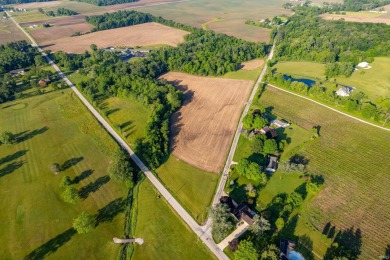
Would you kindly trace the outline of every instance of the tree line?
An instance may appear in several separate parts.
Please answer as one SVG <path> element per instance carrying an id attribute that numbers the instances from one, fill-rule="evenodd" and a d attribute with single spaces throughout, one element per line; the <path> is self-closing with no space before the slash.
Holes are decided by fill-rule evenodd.
<path id="1" fill-rule="evenodd" d="M 135 2 L 139 1 L 137 0 L 71 0 L 74 1 L 83 2 L 93 4 L 99 6 L 105 6 L 119 4 Z"/>
<path id="2" fill-rule="evenodd" d="M 329 12 L 336 11 L 355 11 L 355 12 L 374 9 L 375 8 L 390 4 L 390 0 L 343 0 L 343 4 L 335 3 L 329 3 L 325 2 L 323 7 L 326 7 Z"/>
<path id="3" fill-rule="evenodd" d="M 46 2 L 55 1 L 53 0 L 0 0 L 0 4 L 6 5 L 11 4 L 19 4 L 35 2 Z"/>
<path id="4" fill-rule="evenodd" d="M 96 27 L 94 30 L 101 30 L 110 29 L 137 24 L 151 22 L 155 22 L 172 27 L 184 30 L 189 31 L 189 35 L 185 36 L 185 42 L 180 44 L 176 47 L 164 47 L 153 52 L 152 59 L 159 62 L 165 70 L 174 71 L 179 71 L 187 73 L 208 76 L 208 75 L 219 76 L 231 71 L 235 71 L 239 69 L 239 63 L 264 56 L 266 52 L 266 47 L 264 43 L 255 43 L 249 42 L 229 36 L 188 26 L 148 14 L 142 13 L 135 11 L 121 11 L 114 13 L 107 13 L 103 15 L 88 17 L 87 21 Z"/>
<path id="5" fill-rule="evenodd" d="M 12 70 L 23 68 L 33 65 L 35 56 L 40 54 L 26 41 L 16 41 L 18 42 L 13 42 L 2 45 L 0 45 L 0 75 L 8 72 Z"/>
<path id="6" fill-rule="evenodd" d="M 375 56 L 386 56 L 390 55 L 390 46 L 388 43 L 390 40 L 390 27 L 384 24 L 366 23 L 357 23 L 341 21 L 329 21 L 321 19 L 318 15 L 324 12 L 324 9 L 316 7 L 294 7 L 295 14 L 289 18 L 288 24 L 279 27 L 273 34 L 276 41 L 275 57 L 279 60 L 302 60 L 331 63 L 340 62 L 350 62 L 355 65 L 362 61 L 366 61 L 371 62 Z"/>
<path id="7" fill-rule="evenodd" d="M 38 11 L 43 14 L 47 14 L 45 15 L 53 17 L 58 16 L 69 16 L 76 15 L 79 14 L 75 11 L 70 10 L 65 8 L 58 8 L 55 12 L 53 11 L 47 11 L 45 12 L 43 8 L 38 8 Z"/>

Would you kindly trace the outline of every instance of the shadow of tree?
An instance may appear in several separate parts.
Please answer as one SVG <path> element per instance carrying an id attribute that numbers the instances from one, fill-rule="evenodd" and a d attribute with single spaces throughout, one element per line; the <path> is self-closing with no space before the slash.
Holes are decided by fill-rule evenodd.
<path id="1" fill-rule="evenodd" d="M 245 201 L 247 197 L 247 192 L 245 188 L 247 186 L 243 184 L 242 185 L 238 185 L 236 184 L 233 188 L 229 195 L 233 200 L 239 204 L 240 203 Z"/>
<path id="2" fill-rule="evenodd" d="M 94 171 L 90 169 L 85 171 L 84 171 L 79 175 L 74 178 L 71 182 L 71 184 L 77 184 L 81 181 L 85 179 L 91 175 Z"/>
<path id="3" fill-rule="evenodd" d="M 103 185 L 108 182 L 109 182 L 110 178 L 108 175 L 106 175 L 99 178 L 94 181 L 83 187 L 79 190 L 79 194 L 80 198 L 85 199 L 87 198 L 89 194 L 95 192 Z"/>
<path id="4" fill-rule="evenodd" d="M 73 235 L 77 233 L 75 229 L 71 228 L 69 228 L 69 229 L 53 238 L 44 244 L 34 250 L 25 257 L 25 259 L 31 260 L 36 259 L 42 259 L 48 255 L 53 253 L 71 239 Z"/>
<path id="5" fill-rule="evenodd" d="M 385 256 L 386 259 L 389 259 L 390 257 L 390 244 L 388 245 L 387 245 L 384 256 Z"/>
<path id="6" fill-rule="evenodd" d="M 114 108 L 116 109 L 112 109 L 105 112 L 106 116 L 108 116 L 116 112 L 120 111 L 120 109 L 118 108 Z"/>
<path id="7" fill-rule="evenodd" d="M 2 164 L 10 162 L 19 158 L 25 155 L 28 151 L 29 150 L 21 150 L 13 154 L 7 156 L 0 159 L 0 165 L 2 165 Z"/>
<path id="8" fill-rule="evenodd" d="M 118 198 L 112 201 L 104 207 L 98 210 L 97 214 L 96 215 L 96 226 L 103 222 L 111 222 L 114 218 L 114 217 L 125 210 L 126 200 L 122 198 Z"/>
<path id="9" fill-rule="evenodd" d="M 309 236 L 305 235 L 298 237 L 298 244 L 296 248 L 297 251 L 302 253 L 304 256 L 306 260 L 314 260 L 315 258 L 315 257 L 312 251 L 313 251 L 313 242 L 310 238 Z"/>
<path id="10" fill-rule="evenodd" d="M 42 134 L 48 130 L 50 128 L 46 127 L 45 127 L 31 131 L 26 131 L 19 133 L 15 135 L 16 143 L 20 143 L 24 141 L 28 140 L 38 135 Z"/>
<path id="11" fill-rule="evenodd" d="M 5 166 L 4 168 L 0 169 L 0 177 L 2 177 L 6 175 L 10 174 L 19 168 L 24 164 L 24 161 L 20 161 L 16 162 L 13 162 Z"/>
<path id="12" fill-rule="evenodd" d="M 362 236 L 361 231 L 359 228 L 355 230 L 352 226 L 351 228 L 344 230 L 338 232 L 335 238 L 331 247 L 327 251 L 324 257 L 325 260 L 328 260 L 338 258 L 354 259 L 358 259 L 361 252 L 362 240 Z"/>
<path id="13" fill-rule="evenodd" d="M 84 159 L 84 157 L 74 157 L 76 158 L 72 158 L 66 161 L 60 168 L 61 171 L 64 171 L 75 165 Z"/>

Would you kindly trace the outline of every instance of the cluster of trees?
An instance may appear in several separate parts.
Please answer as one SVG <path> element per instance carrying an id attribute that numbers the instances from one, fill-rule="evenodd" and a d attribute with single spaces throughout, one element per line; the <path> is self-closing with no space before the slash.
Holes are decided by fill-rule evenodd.
<path id="1" fill-rule="evenodd" d="M 72 204 L 76 204 L 80 199 L 79 191 L 78 191 L 72 183 L 72 182 L 69 176 L 64 176 L 61 181 L 60 183 L 60 187 L 64 190 L 62 194 L 62 197 L 65 202 Z M 49 167 L 52 172 L 56 174 L 60 172 L 61 171 L 61 167 L 56 163 L 52 164 Z"/>
<path id="2" fill-rule="evenodd" d="M 334 12 L 341 11 L 354 11 L 356 12 L 365 10 L 369 10 L 382 6 L 390 4 L 390 0 L 343 0 L 343 4 L 333 3 L 324 3 L 324 7 L 331 12 L 336 11 Z"/>
<path id="3" fill-rule="evenodd" d="M 83 2 L 93 4 L 99 6 L 105 6 L 119 4 L 135 2 L 139 1 L 137 0 L 71 0 L 74 1 Z"/>
<path id="4" fill-rule="evenodd" d="M 270 154 L 274 154 L 276 150 L 277 152 L 278 146 L 278 144 L 275 139 L 267 139 L 265 134 L 256 134 L 252 140 L 251 149 L 252 147 L 252 152 L 256 154 L 261 154 L 265 156 L 265 155 Z"/>
<path id="5" fill-rule="evenodd" d="M 0 74 L 3 74 L 13 70 L 30 66 L 34 64 L 34 60 L 35 56 L 40 54 L 26 41 L 17 41 L 1 45 L 0 46 Z"/>
<path id="6" fill-rule="evenodd" d="M 252 25 L 265 28 L 271 29 L 283 23 L 282 19 L 276 16 L 271 19 L 267 18 L 263 20 L 265 21 L 255 21 L 250 19 L 245 22 L 245 24 Z"/>
<path id="7" fill-rule="evenodd" d="M 213 207 L 210 211 L 210 216 L 212 220 L 212 235 L 215 241 L 218 243 L 220 242 L 232 232 L 234 228 L 234 221 L 229 209 L 228 205 L 221 203 L 220 203 Z"/>
<path id="8" fill-rule="evenodd" d="M 69 16 L 76 15 L 79 14 L 75 11 L 63 8 L 59 8 L 55 11 L 57 12 L 51 11 L 49 11 L 45 12 L 43 8 L 38 8 L 38 11 L 43 14 L 47 14 L 45 15 L 53 17 L 58 16 Z"/>
<path id="9" fill-rule="evenodd" d="M 131 162 L 131 159 L 128 153 L 121 149 L 116 152 L 115 153 L 112 159 L 112 162 L 109 167 L 108 170 L 110 176 L 115 182 L 119 183 L 123 183 L 125 184 L 127 188 L 131 188 L 134 186 L 133 169 Z"/>
<path id="10" fill-rule="evenodd" d="M 339 20 L 335 21 L 324 20 L 317 16 L 325 11 L 317 7 L 298 7 L 294 8 L 295 14 L 289 18 L 289 23 L 278 28 L 275 38 L 276 42 L 275 56 L 282 60 L 304 60 L 330 63 L 339 62 L 350 62 L 355 65 L 364 60 L 368 61 L 376 56 L 386 56 L 390 55 L 390 45 L 386 43 L 390 42 L 390 28 L 387 24 L 369 23 L 352 23 Z"/>
<path id="11" fill-rule="evenodd" d="M 87 53 L 80 55 L 70 55 L 63 53 L 55 53 L 53 59 L 61 65 L 67 65 L 71 70 L 80 68 L 79 72 L 92 78 L 77 85 L 90 100 L 97 100 L 99 96 L 103 95 L 107 97 L 116 96 L 137 100 L 142 104 L 150 111 L 146 129 L 146 137 L 135 141 L 135 149 L 142 157 L 149 166 L 153 168 L 158 167 L 162 161 L 169 153 L 169 123 L 170 115 L 181 106 L 182 93 L 174 88 L 172 85 L 156 79 L 158 75 L 162 74 L 165 70 L 164 65 L 152 58 L 143 59 L 133 63 L 124 63 L 113 52 L 106 52 L 99 50 L 93 44 L 91 53 Z"/>
<path id="12" fill-rule="evenodd" d="M 259 57 L 264 56 L 266 47 L 263 43 L 253 43 L 238 39 L 234 37 L 216 33 L 212 31 L 208 31 L 180 24 L 172 21 L 135 11 L 121 11 L 119 12 L 106 14 L 98 16 L 88 17 L 87 21 L 95 26 L 95 30 L 102 30 L 149 22 L 157 22 L 168 26 L 192 32 L 185 37 L 186 42 L 179 44 L 177 48 L 169 47 L 161 48 L 153 53 L 153 59 L 157 61 L 167 70 L 179 71 L 192 74 L 205 75 L 222 75 L 228 72 L 239 69 L 239 63 Z"/>
<path id="13" fill-rule="evenodd" d="M 274 198 L 268 210 L 272 213 L 272 217 L 275 221 L 274 223 L 277 230 L 282 230 L 285 224 L 285 223 L 289 218 L 294 209 L 298 207 L 303 203 L 303 199 L 304 199 L 301 194 L 296 191 L 295 191 L 290 194 L 280 194 Z"/>
<path id="14" fill-rule="evenodd" d="M 261 172 L 261 168 L 260 167 L 257 163 L 249 161 L 248 159 L 244 158 L 239 161 L 239 162 L 236 167 L 237 171 L 240 175 L 245 177 L 250 180 L 257 181 L 262 185 L 265 185 L 267 181 L 267 178 L 265 174 Z"/>
<path id="15" fill-rule="evenodd" d="M 257 129 L 261 129 L 269 124 L 268 120 L 259 114 L 257 114 L 253 115 L 252 113 L 248 113 L 243 119 L 243 127 L 249 130 L 254 128 Z"/>
<path id="16" fill-rule="evenodd" d="M 329 78 L 334 77 L 341 75 L 346 76 L 344 77 L 349 77 L 351 76 L 353 71 L 354 71 L 354 64 L 351 62 L 335 62 L 333 63 L 327 63 L 325 67 L 325 76 Z"/>
<path id="17" fill-rule="evenodd" d="M 339 86 L 337 84 L 333 84 L 333 86 L 327 88 L 322 85 L 316 85 L 309 88 L 307 85 L 301 82 L 291 82 L 291 80 L 286 80 L 283 74 L 277 73 L 269 73 L 266 77 L 266 81 L 304 95 L 311 96 L 324 101 L 331 102 L 344 107 L 349 112 L 355 112 L 367 119 L 373 119 L 378 122 L 387 123 L 390 118 L 390 98 L 379 97 L 375 101 L 371 100 L 362 92 L 358 91 L 354 91 L 347 97 L 341 97 L 336 94 L 336 91 Z"/>

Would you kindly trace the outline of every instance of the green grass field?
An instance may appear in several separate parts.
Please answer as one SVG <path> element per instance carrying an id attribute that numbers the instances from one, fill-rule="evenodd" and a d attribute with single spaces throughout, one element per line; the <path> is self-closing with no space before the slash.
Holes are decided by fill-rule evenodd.
<path id="1" fill-rule="evenodd" d="M 144 239 L 144 244 L 140 246 L 136 244 L 132 258 L 133 260 L 144 259 L 197 259 L 201 260 L 206 259 L 214 259 L 214 257 L 196 236 L 176 214 L 162 197 L 157 198 L 158 193 L 147 179 L 140 185 L 138 196 L 138 210 L 137 223 L 135 231 L 135 237 L 140 237 Z"/>
<path id="2" fill-rule="evenodd" d="M 207 25 L 212 24 L 210 23 L 219 22 L 223 20 L 219 18 L 215 18 L 211 20 L 206 22 L 201 25 L 204 30 L 207 30 Z"/>
<path id="3" fill-rule="evenodd" d="M 379 96 L 386 97 L 390 97 L 390 75 L 385 72 L 390 71 L 390 58 L 386 57 L 378 57 L 369 65 L 373 68 L 365 70 L 361 69 L 354 72 L 351 77 L 347 78 L 343 77 L 336 77 L 336 82 L 340 83 L 340 84 L 352 86 L 364 92 L 373 100 Z M 275 67 L 278 72 L 292 75 L 293 77 L 314 79 L 318 81 L 325 80 L 325 65 L 320 63 L 308 62 L 283 62 L 277 64 Z M 333 79 L 329 80 L 333 82 Z"/>
<path id="4" fill-rule="evenodd" d="M 27 12 L 15 12 L 11 13 L 12 17 L 14 17 L 17 22 L 20 23 L 29 22 L 33 22 L 42 20 L 55 19 L 53 18 L 41 13 L 36 9 L 29 9 L 31 10 L 27 10 Z"/>
<path id="5" fill-rule="evenodd" d="M 114 203 L 127 195 L 126 189 L 108 179 L 107 170 L 111 153 L 118 148 L 116 144 L 91 115 L 71 93 L 71 90 L 67 89 L 6 103 L 0 105 L 0 131 L 8 130 L 17 135 L 17 144 L 0 146 L 0 204 L 3 209 L 0 214 L 0 220 L 6 224 L 0 226 L 0 255 L 5 259 L 22 259 L 28 255 L 35 259 L 41 259 L 46 256 L 56 259 L 98 258 L 115 259 L 120 247 L 112 243 L 112 237 L 123 235 L 123 213 L 118 213 Z M 97 228 L 85 235 L 76 234 L 72 228 L 72 220 L 84 210 L 92 214 L 99 212 L 107 220 L 98 224 Z M 75 205 L 68 204 L 62 201 L 60 183 L 64 175 L 70 176 L 76 187 L 81 192 L 83 199 Z M 49 169 L 49 164 L 58 162 L 64 170 L 55 176 Z"/>
<path id="6" fill-rule="evenodd" d="M 285 2 L 281 0 L 272 1 L 262 0 L 248 0 L 241 2 L 234 0 L 219 0 L 213 1 L 200 0 L 196 1 L 190 1 L 166 5 L 153 6 L 149 7 L 137 8 L 137 10 L 150 13 L 182 23 L 194 26 L 201 28 L 202 24 L 206 23 L 217 17 L 221 19 L 220 21 L 207 24 L 207 29 L 213 30 L 240 38 L 256 42 L 261 41 L 269 42 L 271 30 L 248 25 L 244 22 L 249 19 L 257 20 L 274 17 L 275 15 L 290 14 L 290 11 L 282 9 L 282 4 Z"/>
<path id="7" fill-rule="evenodd" d="M 238 79 L 245 80 L 251 80 L 256 81 L 260 74 L 263 67 L 263 66 L 260 67 L 252 70 L 248 70 L 242 69 L 232 72 L 229 72 L 222 76 L 222 78 Z"/>
<path id="8" fill-rule="evenodd" d="M 321 137 L 318 141 L 304 147 L 298 152 L 309 159 L 308 170 L 313 174 L 322 175 L 325 179 L 325 189 L 309 203 L 304 213 L 307 217 L 307 222 L 322 231 L 326 223 L 330 222 L 340 230 L 353 227 L 362 229 L 362 248 L 361 258 L 370 258 L 370 256 L 384 254 L 387 245 L 386 234 L 390 233 L 390 219 L 385 216 L 390 216 L 390 191 L 387 184 L 389 176 L 390 162 L 390 139 L 387 132 L 346 117 L 330 110 L 305 100 L 269 87 L 263 94 L 260 100 L 264 105 L 274 107 L 273 112 L 280 117 L 289 119 L 295 124 L 309 130 L 315 125 L 321 125 L 320 133 Z"/>
<path id="9" fill-rule="evenodd" d="M 156 170 L 158 176 L 172 193 L 194 218 L 197 222 L 201 223 L 207 216 L 207 210 L 214 195 L 217 183 L 219 179 L 219 175 L 214 173 L 210 173 L 191 166 L 171 155 L 170 156 L 167 162 L 166 162 Z"/>

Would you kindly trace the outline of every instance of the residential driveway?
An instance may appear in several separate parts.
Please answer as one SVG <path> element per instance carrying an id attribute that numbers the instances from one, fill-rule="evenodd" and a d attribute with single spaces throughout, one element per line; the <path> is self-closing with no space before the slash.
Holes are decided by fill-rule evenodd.
<path id="1" fill-rule="evenodd" d="M 233 240 L 234 238 L 238 238 L 241 235 L 248 229 L 249 225 L 245 222 L 244 221 L 242 225 L 241 225 L 235 230 L 227 237 L 221 242 L 217 245 L 221 250 L 222 250 L 227 247 L 229 242 Z"/>

